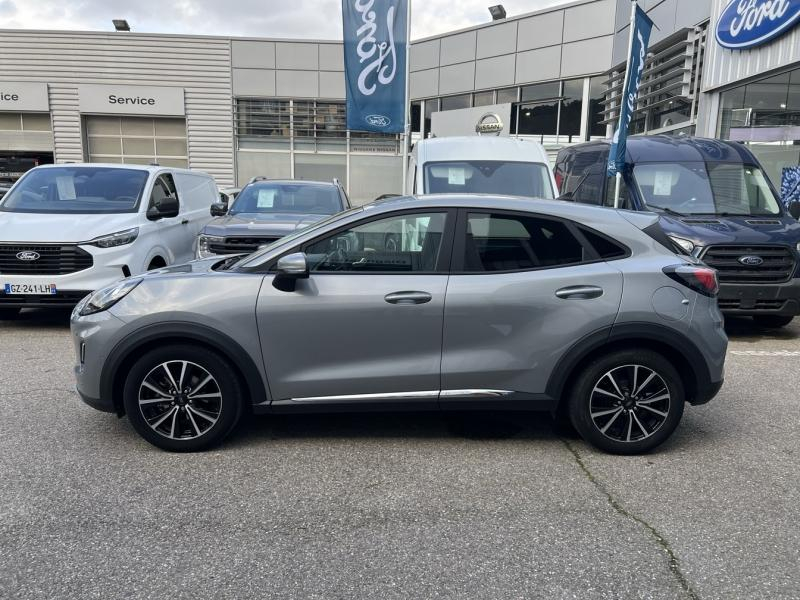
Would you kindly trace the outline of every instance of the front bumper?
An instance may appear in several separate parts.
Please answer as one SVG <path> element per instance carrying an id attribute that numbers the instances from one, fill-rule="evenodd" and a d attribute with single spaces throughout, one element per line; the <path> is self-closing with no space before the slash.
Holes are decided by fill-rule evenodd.
<path id="1" fill-rule="evenodd" d="M 745 284 L 725 283 L 721 284 L 718 299 L 719 306 L 722 312 L 727 315 L 739 315 L 743 316 L 758 315 L 795 316 L 800 315 L 800 279 L 794 278 L 785 283 L 767 284 Z"/>
<path id="2" fill-rule="evenodd" d="M 67 307 L 76 305 L 86 295 L 122 279 L 126 277 L 126 272 L 135 274 L 139 271 L 136 251 L 133 244 L 104 249 L 86 245 L 79 245 L 79 247 L 92 255 L 93 266 L 63 275 L 31 274 L 8 274 L 0 273 L 0 307 L 19 308 L 37 308 L 59 306 Z M 4 292 L 5 284 L 55 285 L 58 293 L 54 295 L 9 295 Z"/>

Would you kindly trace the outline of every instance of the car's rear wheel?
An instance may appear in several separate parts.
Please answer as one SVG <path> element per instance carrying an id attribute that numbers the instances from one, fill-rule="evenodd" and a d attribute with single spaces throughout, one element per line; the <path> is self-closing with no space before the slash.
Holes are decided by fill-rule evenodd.
<path id="1" fill-rule="evenodd" d="M 21 310 L 22 309 L 18 308 L 2 307 L 4 308 L 0 308 L 0 320 L 13 320 L 18 317 Z"/>
<path id="2" fill-rule="evenodd" d="M 679 374 L 666 358 L 650 350 L 640 349 L 614 352 L 591 362 L 579 375 L 569 400 L 569 416 L 575 428 L 585 440 L 603 451 L 619 454 L 635 454 L 647 452 L 661 444 L 672 434 L 679 423 L 684 410 L 685 394 Z"/>
<path id="3" fill-rule="evenodd" d="M 793 316 L 765 315 L 755 315 L 753 318 L 756 324 L 762 327 L 771 328 L 780 328 L 786 326 L 792 322 L 794 318 Z"/>
<path id="4" fill-rule="evenodd" d="M 187 452 L 203 450 L 220 443 L 236 425 L 242 412 L 243 400 L 241 385 L 233 368 L 228 361 L 218 354 L 205 348 L 182 345 L 171 345 L 148 352 L 132 366 L 125 383 L 123 401 L 129 420 L 138 433 L 153 445 L 168 451 Z"/>

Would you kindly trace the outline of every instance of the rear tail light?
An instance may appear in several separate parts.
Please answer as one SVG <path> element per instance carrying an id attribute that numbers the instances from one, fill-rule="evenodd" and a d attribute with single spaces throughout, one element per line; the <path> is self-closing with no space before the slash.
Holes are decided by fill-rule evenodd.
<path id="1" fill-rule="evenodd" d="M 682 284 L 703 295 L 711 297 L 715 297 L 719 290 L 719 283 L 716 270 L 703 266 L 684 265 L 667 266 L 662 270 L 666 275 L 675 281 Z"/>
<path id="2" fill-rule="evenodd" d="M 557 188 L 556 192 L 561 193 L 562 184 L 563 184 L 564 177 L 561 171 L 557 170 L 555 170 L 554 175 L 556 183 Z M 800 247 L 800 244 L 797 245 Z"/>

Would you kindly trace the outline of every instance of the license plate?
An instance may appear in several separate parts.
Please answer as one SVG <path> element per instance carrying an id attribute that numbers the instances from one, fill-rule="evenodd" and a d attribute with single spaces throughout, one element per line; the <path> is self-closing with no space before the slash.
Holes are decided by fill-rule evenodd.
<path id="1" fill-rule="evenodd" d="M 12 284 L 6 283 L 4 287 L 5 294 L 24 295 L 53 295 L 57 294 L 56 284 Z"/>

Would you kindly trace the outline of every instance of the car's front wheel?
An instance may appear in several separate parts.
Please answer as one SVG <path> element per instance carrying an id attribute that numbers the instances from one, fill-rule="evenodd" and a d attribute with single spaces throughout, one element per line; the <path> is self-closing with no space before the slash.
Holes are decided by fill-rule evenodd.
<path id="1" fill-rule="evenodd" d="M 661 444 L 672 434 L 680 421 L 684 410 L 685 394 L 679 374 L 666 358 L 650 350 L 641 349 L 615 352 L 591 362 L 579 375 L 569 399 L 569 417 L 575 428 L 585 440 L 603 451 L 620 454 L 637 454 L 649 451 Z"/>
<path id="2" fill-rule="evenodd" d="M 168 451 L 185 452 L 204 450 L 221 442 L 236 425 L 242 412 L 243 396 L 240 382 L 231 364 L 217 353 L 202 347 L 183 345 L 171 345 L 145 353 L 131 368 L 125 383 L 123 401 L 129 420 L 138 433 L 153 445 Z"/>

